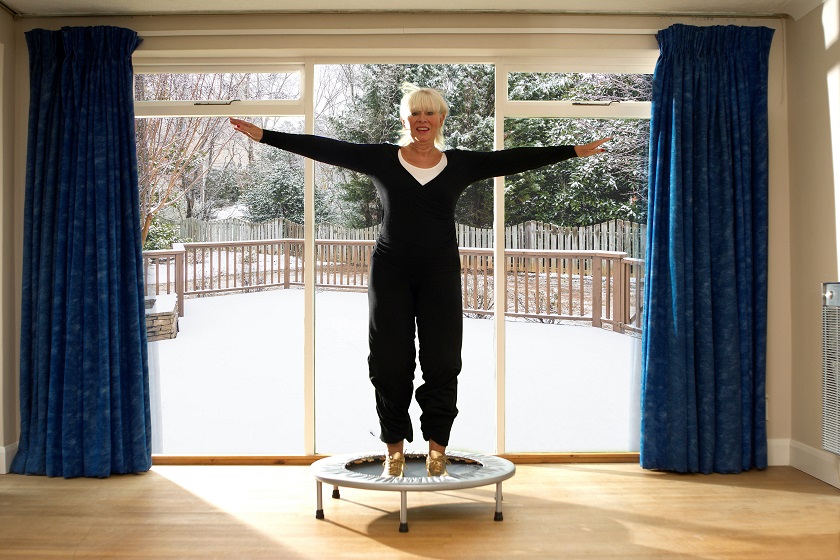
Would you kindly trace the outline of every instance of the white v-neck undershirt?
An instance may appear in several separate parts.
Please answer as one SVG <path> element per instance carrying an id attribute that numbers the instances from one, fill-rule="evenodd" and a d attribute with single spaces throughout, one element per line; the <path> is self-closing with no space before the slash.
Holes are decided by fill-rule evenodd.
<path id="1" fill-rule="evenodd" d="M 446 166 L 447 162 L 446 154 L 442 152 L 440 161 L 433 167 L 429 168 L 422 168 L 414 166 L 409 163 L 404 159 L 400 150 L 398 153 L 399 161 L 404 167 L 421 185 L 425 185 L 439 175 Z"/>

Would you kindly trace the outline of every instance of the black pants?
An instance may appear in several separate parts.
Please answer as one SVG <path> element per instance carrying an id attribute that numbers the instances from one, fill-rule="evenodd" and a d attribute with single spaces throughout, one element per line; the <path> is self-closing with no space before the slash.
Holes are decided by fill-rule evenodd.
<path id="1" fill-rule="evenodd" d="M 447 271 L 427 266 L 398 266 L 377 257 L 375 252 L 371 264 L 369 286 L 369 375 L 376 392 L 376 405 L 381 431 L 380 439 L 387 444 L 414 440 L 409 408 L 414 391 L 415 349 L 415 322 L 419 348 L 419 361 L 424 383 L 417 389 L 415 397 L 421 409 L 421 430 L 425 440 L 431 439 L 444 446 L 448 445 L 451 428 L 457 413 L 457 378 L 461 368 L 461 352 L 463 327 L 460 274 L 450 266 Z"/>

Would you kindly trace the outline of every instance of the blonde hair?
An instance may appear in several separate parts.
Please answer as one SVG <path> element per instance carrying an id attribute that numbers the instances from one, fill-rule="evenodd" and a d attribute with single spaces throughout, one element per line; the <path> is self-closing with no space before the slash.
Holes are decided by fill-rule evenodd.
<path id="1" fill-rule="evenodd" d="M 440 91 L 430 88 L 421 88 L 414 84 L 406 82 L 402 86 L 403 95 L 400 105 L 400 117 L 401 121 L 408 118 L 414 111 L 432 111 L 441 115 L 444 120 L 448 114 L 448 106 Z M 411 143 L 411 132 L 404 125 L 400 132 L 399 145 L 404 146 Z M 435 146 L 440 150 L 444 150 L 445 146 L 442 122 L 435 138 Z"/>

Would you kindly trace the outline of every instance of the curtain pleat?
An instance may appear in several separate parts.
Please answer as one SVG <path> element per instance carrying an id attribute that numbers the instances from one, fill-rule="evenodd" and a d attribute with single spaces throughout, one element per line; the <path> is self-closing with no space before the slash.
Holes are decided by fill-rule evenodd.
<path id="1" fill-rule="evenodd" d="M 773 30 L 763 27 L 673 25 L 657 34 L 660 50 L 653 81 L 648 231 L 642 361 L 642 418 L 641 465 L 646 468 L 681 472 L 730 473 L 767 466 L 765 411 L 765 376 L 767 281 L 768 134 L 767 101 L 768 59 Z"/>
<path id="2" fill-rule="evenodd" d="M 112 474 L 147 471 L 151 465 L 150 409 L 133 103 L 131 55 L 141 41 L 134 31 L 115 27 L 81 27 L 50 31 L 38 29 L 25 33 L 30 55 L 30 111 L 24 227 L 21 334 L 21 439 L 11 472 L 70 477 L 106 477 Z"/>

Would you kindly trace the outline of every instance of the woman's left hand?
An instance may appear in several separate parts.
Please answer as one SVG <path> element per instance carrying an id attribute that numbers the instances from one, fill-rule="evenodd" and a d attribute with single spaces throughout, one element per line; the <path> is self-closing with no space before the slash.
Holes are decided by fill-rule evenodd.
<path id="1" fill-rule="evenodd" d="M 578 157 L 586 157 L 606 152 L 607 150 L 600 146 L 612 139 L 608 137 L 609 138 L 604 138 L 582 145 L 575 146 L 575 151 Z"/>

